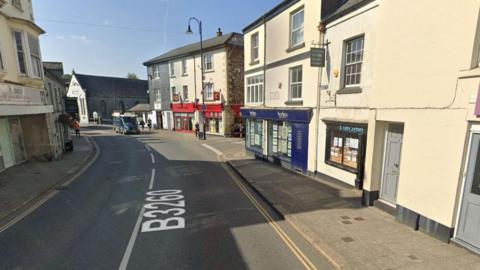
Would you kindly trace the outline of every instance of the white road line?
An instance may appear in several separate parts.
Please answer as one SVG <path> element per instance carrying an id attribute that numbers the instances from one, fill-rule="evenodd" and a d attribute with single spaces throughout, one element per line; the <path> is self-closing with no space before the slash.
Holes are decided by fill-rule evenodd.
<path id="1" fill-rule="evenodd" d="M 222 154 L 224 153 L 219 150 L 207 144 L 203 144 L 201 145 L 208 149 L 212 151 L 218 155 L 216 156 L 219 156 L 224 155 Z"/>
<path id="2" fill-rule="evenodd" d="M 149 190 L 151 190 L 153 187 L 155 175 L 155 169 L 152 169 L 152 172 L 149 186 Z"/>
<path id="3" fill-rule="evenodd" d="M 132 253 L 135 242 L 138 235 L 139 230 L 145 210 L 145 209 L 142 205 L 142 208 L 137 219 L 135 226 L 130 239 L 123 257 L 120 265 L 118 269 L 121 270 L 126 270 L 131 254 Z"/>
<path id="4" fill-rule="evenodd" d="M 144 144 L 147 150 L 150 151 L 151 151 L 150 147 L 146 144 Z"/>
<path id="5" fill-rule="evenodd" d="M 153 153 L 151 153 L 151 156 L 152 164 L 155 164 L 155 159 Z"/>

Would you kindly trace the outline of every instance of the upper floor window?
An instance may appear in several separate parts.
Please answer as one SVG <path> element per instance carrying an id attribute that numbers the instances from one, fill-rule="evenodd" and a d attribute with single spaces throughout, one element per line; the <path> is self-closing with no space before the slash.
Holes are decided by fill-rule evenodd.
<path id="1" fill-rule="evenodd" d="M 264 79 L 263 75 L 258 75 L 256 76 L 252 76 L 247 78 L 246 97 L 246 102 L 249 103 L 259 103 L 263 102 L 264 96 Z"/>
<path id="2" fill-rule="evenodd" d="M 213 54 L 207 54 L 205 55 L 204 56 L 204 67 L 205 71 L 209 71 L 214 69 Z"/>
<path id="3" fill-rule="evenodd" d="M 188 60 L 184 59 L 182 61 L 182 74 L 185 75 L 186 75 L 188 71 L 187 70 L 187 61 Z"/>
<path id="4" fill-rule="evenodd" d="M 5 66 L 3 56 L 2 57 L 1 43 L 0 46 L 0 70 L 5 70 Z"/>
<path id="5" fill-rule="evenodd" d="M 346 41 L 345 46 L 345 51 L 344 55 L 345 59 L 344 74 L 344 86 L 347 87 L 355 86 L 359 86 L 361 81 L 361 74 L 363 57 L 364 41 L 364 36 L 356 38 Z"/>
<path id="6" fill-rule="evenodd" d="M 296 67 L 290 68 L 290 83 L 289 87 L 290 91 L 290 99 L 293 100 L 298 100 L 302 99 L 302 86 L 303 74 L 303 70 L 302 66 L 298 66 Z"/>
<path id="7" fill-rule="evenodd" d="M 175 69 L 174 62 L 170 62 L 170 75 L 171 77 L 175 77 Z"/>
<path id="8" fill-rule="evenodd" d="M 19 68 L 19 70 L 20 74 L 25 75 L 27 74 L 26 64 L 25 53 L 25 49 L 22 32 L 18 31 L 14 31 L 14 39 L 16 47 L 17 57 Z"/>
<path id="9" fill-rule="evenodd" d="M 12 0 L 12 5 L 20 9 L 22 8 L 21 0 Z"/>
<path id="10" fill-rule="evenodd" d="M 41 78 L 43 73 L 42 70 L 42 63 L 40 54 L 40 50 L 39 43 L 38 39 L 33 36 L 29 34 L 28 35 L 28 40 L 30 52 L 31 61 L 32 65 L 32 72 L 34 77 Z"/>
<path id="11" fill-rule="evenodd" d="M 302 44 L 304 41 L 304 9 L 302 9 L 298 11 L 291 14 L 291 24 L 290 29 L 291 27 L 290 40 L 290 46 L 293 47 Z"/>
<path id="12" fill-rule="evenodd" d="M 155 65 L 154 67 L 153 65 L 153 76 L 155 79 L 159 79 L 160 77 L 160 67 L 159 65 Z"/>
<path id="13" fill-rule="evenodd" d="M 188 86 L 184 85 L 183 88 L 183 98 L 186 102 L 188 99 Z"/>
<path id="14" fill-rule="evenodd" d="M 161 101 L 161 89 L 159 88 L 154 88 L 154 92 L 156 101 Z"/>
<path id="15" fill-rule="evenodd" d="M 205 86 L 205 99 L 208 100 L 213 100 L 214 84 L 212 83 L 207 83 Z"/>
<path id="16" fill-rule="evenodd" d="M 257 32 L 251 36 L 251 61 L 253 62 L 259 58 L 259 33 Z"/>

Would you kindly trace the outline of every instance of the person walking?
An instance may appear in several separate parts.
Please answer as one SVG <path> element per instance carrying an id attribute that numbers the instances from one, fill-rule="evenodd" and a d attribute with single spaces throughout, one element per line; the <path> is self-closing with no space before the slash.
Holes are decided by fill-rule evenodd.
<path id="1" fill-rule="evenodd" d="M 149 129 L 149 131 L 151 131 L 152 125 L 152 120 L 149 118 L 148 117 L 147 124 L 147 125 Z"/>
<path id="2" fill-rule="evenodd" d="M 73 127 L 75 131 L 76 136 L 78 137 L 82 136 L 80 134 L 80 125 L 78 121 L 76 120 L 74 120 L 73 125 Z"/>
<path id="3" fill-rule="evenodd" d="M 198 122 L 196 122 L 195 125 L 195 136 L 198 137 L 199 135 L 199 130 L 200 126 Z"/>
<path id="4" fill-rule="evenodd" d="M 145 124 L 145 123 L 143 119 L 140 121 L 140 125 L 142 129 L 143 132 Z"/>

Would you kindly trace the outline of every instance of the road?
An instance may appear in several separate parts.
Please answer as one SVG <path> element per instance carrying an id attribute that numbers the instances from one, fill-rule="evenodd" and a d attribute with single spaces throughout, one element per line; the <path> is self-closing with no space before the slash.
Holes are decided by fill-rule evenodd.
<path id="1" fill-rule="evenodd" d="M 66 188 L 21 220 L 0 234 L 0 269 L 331 269 L 330 265 L 286 222 L 280 219 L 224 164 L 218 160 L 217 153 L 193 140 L 181 140 L 173 136 L 161 137 L 157 135 L 119 136 L 104 127 L 88 130 L 100 150 L 100 155 L 94 164 Z"/>

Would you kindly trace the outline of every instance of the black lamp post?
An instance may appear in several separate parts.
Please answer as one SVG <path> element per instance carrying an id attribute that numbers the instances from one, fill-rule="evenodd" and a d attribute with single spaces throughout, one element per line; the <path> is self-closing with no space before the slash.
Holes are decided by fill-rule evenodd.
<path id="1" fill-rule="evenodd" d="M 199 136 L 201 134 L 200 138 L 201 138 L 206 141 L 206 135 L 205 114 L 205 107 L 204 86 L 204 69 L 203 48 L 203 36 L 202 23 L 199 19 L 195 17 L 191 17 L 188 22 L 188 27 L 186 33 L 187 34 L 193 34 L 193 32 L 191 28 L 191 22 L 193 21 L 197 22 L 197 23 L 199 27 L 200 43 L 200 47 L 201 69 L 201 87 L 202 93 L 201 91 L 202 97 L 202 121 L 201 125 L 202 125 L 203 132 L 199 132 Z"/>

